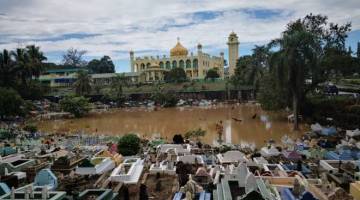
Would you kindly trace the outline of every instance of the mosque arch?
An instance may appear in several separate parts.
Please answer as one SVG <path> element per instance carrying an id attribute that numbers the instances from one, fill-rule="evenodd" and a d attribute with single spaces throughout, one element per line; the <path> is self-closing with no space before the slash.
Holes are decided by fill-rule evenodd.
<path id="1" fill-rule="evenodd" d="M 172 68 L 176 68 L 177 66 L 177 61 L 175 59 L 172 63 Z"/>
<path id="2" fill-rule="evenodd" d="M 179 66 L 180 68 L 184 68 L 185 66 L 183 65 L 185 65 L 183 60 L 180 60 L 179 62 Z"/>
<path id="3" fill-rule="evenodd" d="M 149 63 L 147 63 L 146 66 L 146 68 L 150 68 L 151 64 Z"/>
<path id="4" fill-rule="evenodd" d="M 191 68 L 191 62 L 188 58 L 186 61 L 186 68 Z"/>
<path id="5" fill-rule="evenodd" d="M 198 68 L 198 59 L 194 59 L 193 62 L 193 68 Z"/>
<path id="6" fill-rule="evenodd" d="M 145 68 L 145 64 L 143 63 L 141 63 L 141 70 L 144 70 Z"/>
<path id="7" fill-rule="evenodd" d="M 170 69 L 171 67 L 170 61 L 166 61 L 166 69 Z"/>

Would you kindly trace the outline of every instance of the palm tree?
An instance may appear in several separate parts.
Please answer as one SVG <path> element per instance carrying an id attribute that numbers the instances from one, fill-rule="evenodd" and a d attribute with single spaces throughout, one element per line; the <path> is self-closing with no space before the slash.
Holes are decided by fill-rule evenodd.
<path id="1" fill-rule="evenodd" d="M 274 42 L 280 46 L 280 49 L 277 55 L 278 65 L 276 65 L 278 73 L 280 73 L 284 70 L 287 71 L 287 83 L 290 90 L 291 91 L 293 112 L 294 116 L 294 130 L 299 130 L 299 100 L 303 98 L 304 92 L 304 87 L 306 71 L 311 68 L 314 63 L 317 57 L 316 51 L 318 47 L 318 43 L 315 41 L 316 39 L 312 33 L 306 30 L 306 29 L 300 20 L 299 20 L 289 25 L 288 29 L 283 33 L 283 37 Z"/>
<path id="2" fill-rule="evenodd" d="M 18 71 L 15 65 L 15 64 L 11 58 L 11 54 L 8 50 L 4 49 L 3 52 L 0 52 L 0 86 L 5 87 L 13 87 L 16 85 L 17 75 Z"/>
<path id="3" fill-rule="evenodd" d="M 11 55 L 14 59 L 16 67 L 19 71 L 19 75 L 21 80 L 22 85 L 27 85 L 27 79 L 32 76 L 28 69 L 27 71 L 27 69 L 29 64 L 29 58 L 27 54 L 25 49 L 21 48 L 17 48 L 16 50 L 11 52 Z"/>
<path id="4" fill-rule="evenodd" d="M 82 96 L 91 92 L 91 77 L 88 73 L 88 72 L 84 70 L 80 70 L 77 75 L 77 79 L 75 83 L 74 83 L 76 94 Z"/>
<path id="5" fill-rule="evenodd" d="M 44 56 L 43 52 L 40 51 L 40 47 L 36 47 L 35 45 L 30 45 L 26 47 L 26 48 L 29 60 L 29 64 L 27 69 L 32 76 L 38 77 L 43 70 L 43 61 L 47 60 L 48 59 Z"/>
<path id="6" fill-rule="evenodd" d="M 112 80 L 111 87 L 111 91 L 112 95 L 117 99 L 115 100 L 120 100 L 123 96 L 123 87 L 125 87 L 129 85 L 128 79 L 126 78 L 124 74 L 120 74 L 122 75 L 116 75 L 116 77 Z"/>

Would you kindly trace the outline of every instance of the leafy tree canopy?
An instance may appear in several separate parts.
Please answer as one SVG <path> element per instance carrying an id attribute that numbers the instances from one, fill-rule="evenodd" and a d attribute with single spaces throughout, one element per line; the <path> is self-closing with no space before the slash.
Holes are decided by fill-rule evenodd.
<path id="1" fill-rule="evenodd" d="M 183 68 L 177 67 L 179 68 L 174 68 L 170 70 L 170 71 L 166 73 L 164 78 L 166 82 L 173 82 L 177 83 L 184 82 L 187 80 L 186 74 Z"/>
<path id="2" fill-rule="evenodd" d="M 206 74 L 205 80 L 206 79 L 215 79 L 220 77 L 220 76 L 217 71 L 216 69 L 209 69 Z"/>
<path id="3" fill-rule="evenodd" d="M 89 103 L 88 99 L 82 96 L 81 96 L 70 95 L 66 96 L 62 99 L 59 101 L 61 109 L 65 111 L 65 112 L 69 112 L 73 114 L 76 117 L 81 117 L 87 113 L 90 109 Z"/>
<path id="4" fill-rule="evenodd" d="M 115 71 L 115 66 L 112 61 L 110 57 L 108 56 L 103 56 L 100 60 L 96 59 L 91 60 L 88 64 L 87 67 L 89 69 L 90 73 L 114 73 Z"/>

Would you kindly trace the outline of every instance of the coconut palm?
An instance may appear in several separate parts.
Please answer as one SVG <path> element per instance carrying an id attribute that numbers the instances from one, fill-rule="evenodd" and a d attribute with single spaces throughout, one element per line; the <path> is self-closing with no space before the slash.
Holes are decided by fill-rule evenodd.
<path id="1" fill-rule="evenodd" d="M 48 59 L 44 56 L 43 52 L 40 51 L 40 47 L 36 47 L 35 45 L 30 45 L 26 47 L 26 49 L 28 56 L 29 60 L 29 64 L 27 65 L 27 69 L 32 76 L 37 77 L 38 77 L 43 70 L 43 61 L 47 60 Z"/>
<path id="2" fill-rule="evenodd" d="M 22 85 L 27 85 L 27 79 L 32 76 L 28 69 L 29 62 L 29 58 L 27 53 L 25 49 L 21 48 L 17 48 L 16 50 L 11 52 L 11 55 L 14 59 L 14 61 L 19 73 L 18 73 L 21 80 Z"/>
<path id="3" fill-rule="evenodd" d="M 91 78 L 87 71 L 83 70 L 80 70 L 77 75 L 77 79 L 75 83 L 74 84 L 75 90 L 77 95 L 84 96 L 82 95 L 89 94 L 91 91 Z"/>
<path id="4" fill-rule="evenodd" d="M 16 82 L 16 78 L 18 71 L 15 65 L 15 64 L 11 58 L 11 54 L 8 50 L 4 49 L 3 52 L 0 52 L 0 86 L 5 87 L 11 87 L 15 86 Z"/>

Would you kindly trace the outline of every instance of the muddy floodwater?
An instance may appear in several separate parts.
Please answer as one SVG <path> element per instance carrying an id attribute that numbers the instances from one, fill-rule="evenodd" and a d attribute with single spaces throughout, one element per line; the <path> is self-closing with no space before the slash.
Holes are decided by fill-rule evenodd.
<path id="1" fill-rule="evenodd" d="M 271 139 L 276 141 L 280 141 L 281 137 L 286 134 L 294 138 L 299 137 L 305 128 L 301 127 L 302 131 L 293 133 L 291 124 L 287 122 L 286 115 L 278 113 L 271 113 L 262 111 L 259 106 L 251 105 L 219 105 L 208 107 L 192 107 L 162 108 L 155 110 L 152 108 L 127 108 L 112 110 L 105 113 L 94 113 L 79 119 L 71 119 L 42 121 L 38 123 L 39 129 L 44 132 L 61 133 L 76 133 L 81 132 L 93 134 L 116 135 L 122 135 L 128 133 L 136 133 L 140 136 L 150 138 L 156 136 L 171 140 L 174 134 L 183 133 L 189 130 L 201 128 L 208 132 L 201 140 L 206 143 L 212 144 L 218 140 L 218 135 L 216 129 L 216 123 L 223 120 L 223 130 L 222 140 L 228 143 L 237 144 L 245 143 L 254 144 L 259 147 L 263 146 L 265 141 Z"/>

